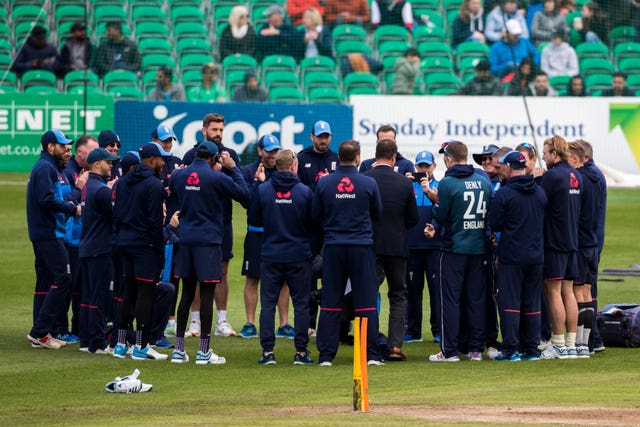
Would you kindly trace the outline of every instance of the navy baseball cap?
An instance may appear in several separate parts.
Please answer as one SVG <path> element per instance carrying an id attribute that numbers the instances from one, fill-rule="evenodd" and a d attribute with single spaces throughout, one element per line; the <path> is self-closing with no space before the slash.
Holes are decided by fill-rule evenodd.
<path id="1" fill-rule="evenodd" d="M 67 138 L 62 131 L 55 129 L 46 131 L 41 138 L 41 143 L 44 149 L 49 143 L 68 145 L 73 144 L 74 141 Z"/>
<path id="2" fill-rule="evenodd" d="M 263 149 L 268 152 L 281 149 L 282 148 L 278 139 L 274 136 L 270 134 L 261 136 L 258 142 L 258 147 Z"/>
<path id="3" fill-rule="evenodd" d="M 90 152 L 87 158 L 87 163 L 91 164 L 91 163 L 102 160 L 113 161 L 117 160 L 121 157 L 117 156 L 113 156 L 104 148 L 100 147 L 95 149 Z"/>
<path id="4" fill-rule="evenodd" d="M 140 147 L 138 151 L 141 159 L 156 157 L 171 157 L 173 153 L 165 152 L 164 149 L 158 143 L 154 142 L 149 142 L 144 144 Z"/>
<path id="5" fill-rule="evenodd" d="M 476 153 L 472 155 L 474 160 L 477 164 L 482 165 L 482 158 L 483 156 L 492 154 L 500 148 L 494 144 L 484 145 L 482 152 L 480 153 Z"/>
<path id="6" fill-rule="evenodd" d="M 167 139 L 172 138 L 177 140 L 177 138 L 174 133 L 169 126 L 165 125 L 161 125 L 152 131 L 152 138 L 154 138 L 158 139 L 162 141 L 166 141 Z"/>
<path id="7" fill-rule="evenodd" d="M 513 169 L 522 169 L 526 168 L 526 159 L 523 153 L 514 150 L 509 152 L 499 159 L 499 163 L 507 165 Z"/>
<path id="8" fill-rule="evenodd" d="M 140 162 L 140 154 L 136 151 L 129 151 L 121 158 L 120 162 L 121 168 L 125 169 L 133 165 L 141 163 Z"/>
<path id="9" fill-rule="evenodd" d="M 318 121 L 314 124 L 312 133 L 314 136 L 318 136 L 322 134 L 327 134 L 332 135 L 332 132 L 329 123 L 325 121 Z"/>
<path id="10" fill-rule="evenodd" d="M 120 140 L 118 134 L 111 130 L 104 130 L 102 131 L 101 131 L 98 137 L 98 142 L 100 147 L 106 147 L 112 143 L 116 142 L 116 143 L 120 144 Z"/>
<path id="11" fill-rule="evenodd" d="M 424 164 L 431 165 L 434 163 L 434 157 L 432 153 L 426 150 L 419 152 L 416 157 L 415 163 L 416 165 L 420 164 Z"/>
<path id="12" fill-rule="evenodd" d="M 203 141 L 198 145 L 197 150 L 199 152 L 205 152 L 210 154 L 214 156 L 216 156 L 220 153 L 216 144 L 210 141 Z"/>

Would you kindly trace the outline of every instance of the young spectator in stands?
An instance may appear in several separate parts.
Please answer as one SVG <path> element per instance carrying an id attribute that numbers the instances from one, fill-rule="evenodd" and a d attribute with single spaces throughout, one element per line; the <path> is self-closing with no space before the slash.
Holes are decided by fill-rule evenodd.
<path id="1" fill-rule="evenodd" d="M 403 0 L 372 0 L 370 8 L 371 20 L 371 24 L 376 28 L 381 25 L 394 25 L 403 26 L 412 31 L 414 24 L 411 2 Z"/>
<path id="2" fill-rule="evenodd" d="M 265 10 L 264 14 L 267 18 L 267 22 L 260 29 L 257 36 L 257 56 L 258 62 L 270 55 L 287 55 L 299 59 L 303 56 L 303 49 L 302 38 L 300 35 L 290 23 L 284 21 L 284 9 L 278 5 L 274 5 Z"/>
<path id="3" fill-rule="evenodd" d="M 527 91 L 527 96 L 557 96 L 557 93 L 555 89 L 549 85 L 549 79 L 545 72 L 539 70 L 535 76 L 533 82 L 529 83 Z"/>
<path id="4" fill-rule="evenodd" d="M 461 43 L 467 41 L 474 41 L 485 44 L 486 40 L 484 33 L 484 11 L 481 0 L 464 0 L 460 7 L 459 13 L 453 22 L 451 27 L 452 37 L 452 46 L 454 49 Z"/>
<path id="5" fill-rule="evenodd" d="M 537 12 L 534 16 L 531 28 L 531 39 L 536 47 L 543 43 L 552 41 L 552 37 L 555 32 L 561 32 L 564 36 L 566 29 L 566 24 L 565 15 L 559 12 L 556 0 L 545 0 L 543 9 Z"/>
<path id="6" fill-rule="evenodd" d="M 522 60 L 513 78 L 509 84 L 507 92 L 507 95 L 512 96 L 519 96 L 525 93 L 529 83 L 532 82 L 536 71 L 536 68 L 531 59 L 527 57 Z"/>
<path id="7" fill-rule="evenodd" d="M 255 71 L 246 71 L 244 78 L 244 85 L 236 90 L 233 96 L 233 101 L 238 102 L 266 102 L 268 99 L 268 93 L 261 87 L 259 85 Z"/>
<path id="8" fill-rule="evenodd" d="M 365 72 L 377 75 L 383 68 L 383 64 L 373 57 L 359 53 L 352 53 L 342 57 L 340 66 L 343 77 L 352 72 Z"/>
<path id="9" fill-rule="evenodd" d="M 627 77 L 625 73 L 621 72 L 614 72 L 612 82 L 612 87 L 603 91 L 601 96 L 622 96 L 626 97 L 631 96 L 635 96 L 634 91 L 630 89 L 626 86 L 627 82 Z"/>
<path id="10" fill-rule="evenodd" d="M 78 70 L 86 70 L 90 65 L 93 52 L 93 46 L 87 35 L 86 27 L 82 22 L 76 22 L 71 27 L 72 37 L 66 40 L 64 45 L 61 50 L 60 59 L 60 71 L 63 76 L 69 71 Z"/>
<path id="11" fill-rule="evenodd" d="M 566 15 L 577 10 L 576 3 L 575 5 L 575 0 L 559 0 L 557 1 L 558 5 L 558 10 L 562 13 Z"/>
<path id="12" fill-rule="evenodd" d="M 325 17 L 328 24 L 333 27 L 343 24 L 353 24 L 362 26 L 364 24 L 370 21 L 370 10 L 368 0 L 327 0 L 325 8 Z"/>
<path id="13" fill-rule="evenodd" d="M 31 34 L 23 45 L 19 49 L 12 70 L 19 74 L 32 70 L 44 70 L 52 72 L 57 72 L 56 66 L 58 62 L 58 52 L 54 45 L 47 42 L 47 30 L 39 24 L 33 27 Z"/>
<path id="14" fill-rule="evenodd" d="M 499 79 L 490 73 L 490 63 L 486 60 L 480 60 L 476 66 L 476 76 L 460 88 L 456 93 L 458 95 L 470 95 L 501 96 L 503 93 L 503 85 Z"/>
<path id="15" fill-rule="evenodd" d="M 218 84 L 218 78 L 220 67 L 211 62 L 203 65 L 201 72 L 202 76 L 202 85 L 188 89 L 187 97 L 188 101 L 205 102 L 226 102 L 226 92 L 223 86 Z"/>
<path id="16" fill-rule="evenodd" d="M 254 29 L 248 22 L 248 11 L 246 7 L 242 5 L 237 5 L 231 11 L 229 17 L 229 25 L 226 26 L 221 33 L 219 47 L 221 61 L 227 56 L 235 54 L 243 54 L 255 56 L 256 52 L 256 37 Z"/>
<path id="17" fill-rule="evenodd" d="M 395 66 L 393 80 L 390 89 L 390 93 L 396 95 L 412 95 L 416 86 L 416 77 L 420 68 L 420 55 L 416 48 L 408 48 L 405 52 L 403 57 L 397 59 Z"/>
<path id="18" fill-rule="evenodd" d="M 186 99 L 184 87 L 180 83 L 172 82 L 173 72 L 170 67 L 164 66 L 157 70 L 156 79 L 156 87 L 150 92 L 148 100 L 153 101 L 185 101 Z"/>
<path id="19" fill-rule="evenodd" d="M 572 77 L 567 85 L 566 96 L 589 96 L 586 92 L 584 78 L 580 75 L 576 75 Z"/>
<path id="20" fill-rule="evenodd" d="M 321 16 L 324 15 L 325 9 L 321 4 L 326 4 L 326 2 L 322 0 L 287 0 L 287 13 L 290 18 L 293 22 L 293 25 L 296 26 L 303 24 L 304 14 L 307 10 L 311 9 L 315 9 L 319 12 Z"/>
<path id="21" fill-rule="evenodd" d="M 564 41 L 565 30 L 556 30 L 553 34 L 551 43 L 544 47 L 541 54 L 540 67 L 550 78 L 559 75 L 564 75 L 573 76 L 579 74 L 578 58 L 576 52 L 568 43 Z"/>
<path id="22" fill-rule="evenodd" d="M 304 34 L 304 57 L 306 58 L 319 56 L 319 55 L 331 57 L 333 56 L 332 51 L 331 35 L 329 29 L 323 26 L 323 21 L 321 13 L 316 8 L 310 8 L 304 12 L 303 16 Z"/>
<path id="23" fill-rule="evenodd" d="M 530 57 L 536 65 L 539 63 L 539 56 L 538 52 L 528 39 L 521 37 L 523 33 L 522 26 L 517 20 L 512 19 L 506 22 L 507 34 L 504 40 L 500 40 L 491 47 L 489 59 L 492 73 L 501 78 L 514 71 L 524 58 Z"/>
<path id="24" fill-rule="evenodd" d="M 101 76 L 112 70 L 121 69 L 137 72 L 141 71 L 141 58 L 137 46 L 135 42 L 124 37 L 121 23 L 117 21 L 112 21 L 107 23 L 107 39 L 98 46 L 92 67 L 97 74 Z"/>
<path id="25" fill-rule="evenodd" d="M 520 26 L 521 31 L 520 34 L 522 38 L 527 39 L 529 38 L 529 32 L 525 21 L 523 15 L 518 12 L 516 0 L 503 0 L 501 7 L 492 10 L 487 17 L 485 29 L 484 33 L 489 43 L 495 43 L 506 38 L 507 30 L 504 23 L 514 19 Z"/>
<path id="26" fill-rule="evenodd" d="M 589 42 L 608 43 L 608 31 L 609 27 L 604 13 L 596 2 L 590 2 L 583 5 L 582 10 L 581 17 L 576 17 L 573 22 L 573 29 L 578 33 L 581 42 Z"/>

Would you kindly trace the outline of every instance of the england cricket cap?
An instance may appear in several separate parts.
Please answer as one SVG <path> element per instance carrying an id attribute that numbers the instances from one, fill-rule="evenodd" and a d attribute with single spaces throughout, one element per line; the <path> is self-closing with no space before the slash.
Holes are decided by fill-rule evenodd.
<path id="1" fill-rule="evenodd" d="M 90 152 L 87 158 L 87 163 L 91 164 L 91 163 L 102 160 L 113 161 L 117 160 L 121 157 L 117 156 L 112 156 L 110 152 L 104 148 L 100 147 L 95 149 Z"/>
<path id="2" fill-rule="evenodd" d="M 477 164 L 482 165 L 482 157 L 486 155 L 491 155 L 496 151 L 500 148 L 499 147 L 493 144 L 489 144 L 484 146 L 481 153 L 476 153 L 472 155 L 474 160 Z"/>
<path id="3" fill-rule="evenodd" d="M 46 131 L 41 138 L 41 144 L 45 149 L 49 143 L 68 145 L 73 144 L 74 141 L 67 138 L 62 131 L 55 129 Z"/>
<path id="4" fill-rule="evenodd" d="M 124 169 L 136 164 L 139 164 L 141 159 L 140 158 L 140 154 L 136 151 L 129 151 L 121 158 L 120 162 L 120 166 Z"/>
<path id="5" fill-rule="evenodd" d="M 419 152 L 416 157 L 415 163 L 416 165 L 420 164 L 424 164 L 431 165 L 434 163 L 434 157 L 432 153 L 426 150 Z"/>
<path id="6" fill-rule="evenodd" d="M 270 134 L 261 136 L 258 142 L 258 147 L 263 149 L 268 152 L 281 149 L 282 148 L 278 139 L 274 136 Z"/>
<path id="7" fill-rule="evenodd" d="M 329 123 L 321 120 L 316 122 L 313 127 L 313 132 L 311 133 L 315 136 L 318 136 L 323 134 L 327 134 L 332 135 L 332 132 Z"/>
<path id="8" fill-rule="evenodd" d="M 116 142 L 119 144 L 120 142 L 119 136 L 114 131 L 110 130 L 104 130 L 102 131 L 101 131 L 98 137 L 98 142 L 100 147 L 106 147 L 110 144 Z"/>
<path id="9" fill-rule="evenodd" d="M 140 155 L 141 159 L 156 157 L 171 157 L 173 153 L 165 152 L 162 146 L 155 142 L 149 142 L 142 145 L 138 150 Z"/>
<path id="10" fill-rule="evenodd" d="M 526 168 L 526 158 L 521 152 L 517 151 L 510 151 L 504 156 L 499 159 L 499 163 L 507 165 L 513 169 L 522 169 Z"/>
<path id="11" fill-rule="evenodd" d="M 210 141 L 203 141 L 198 145 L 197 150 L 198 152 L 202 152 L 212 154 L 210 155 L 216 156 L 220 153 L 216 144 Z"/>
<path id="12" fill-rule="evenodd" d="M 158 139 L 162 141 L 165 141 L 170 138 L 177 139 L 174 133 L 169 126 L 165 125 L 159 125 L 157 128 L 152 131 L 152 138 L 154 138 Z"/>

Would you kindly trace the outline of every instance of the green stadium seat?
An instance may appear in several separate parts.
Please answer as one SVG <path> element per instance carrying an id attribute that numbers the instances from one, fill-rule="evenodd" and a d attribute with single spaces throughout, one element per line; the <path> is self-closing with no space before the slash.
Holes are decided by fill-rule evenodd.
<path id="1" fill-rule="evenodd" d="M 177 69 L 175 60 L 171 57 L 166 55 L 160 54 L 147 54 L 141 56 L 142 69 L 147 72 L 150 68 L 155 70 L 163 66 L 167 66 L 173 70 Z"/>
<path id="2" fill-rule="evenodd" d="M 170 18 L 173 25 L 182 22 L 196 22 L 203 23 L 206 21 L 206 17 L 203 11 L 199 7 L 193 6 L 178 6 L 171 9 L 170 14 Z"/>
<path id="3" fill-rule="evenodd" d="M 235 5 L 220 5 L 216 6 L 213 12 L 213 22 L 214 28 L 218 28 L 224 23 L 228 23 L 229 14 Z"/>
<path id="4" fill-rule="evenodd" d="M 460 81 L 457 76 L 452 73 L 432 73 L 425 76 L 425 87 L 426 93 L 432 95 L 435 89 L 444 88 L 453 88 L 457 90 L 460 86 Z"/>
<path id="5" fill-rule="evenodd" d="M 11 29 L 7 23 L 0 21 L 0 38 L 7 39 L 7 40 L 11 39 L 11 33 L 12 33 Z"/>
<path id="6" fill-rule="evenodd" d="M 115 70 L 109 72 L 104 75 L 102 81 L 103 89 L 107 91 L 114 86 L 131 86 L 138 87 L 139 83 L 139 79 L 138 75 L 134 72 L 127 70 Z"/>
<path id="7" fill-rule="evenodd" d="M 269 99 L 271 102 L 282 103 L 300 103 L 304 102 L 304 97 L 302 93 L 299 89 L 291 87 L 274 87 L 269 94 Z"/>
<path id="8" fill-rule="evenodd" d="M 256 29 L 260 28 L 263 24 L 267 22 L 267 18 L 263 13 L 270 7 L 266 5 L 255 6 L 255 7 L 251 8 L 250 12 L 251 14 L 251 18 L 250 22 L 252 23 L 254 28 Z"/>
<path id="9" fill-rule="evenodd" d="M 353 72 L 346 75 L 343 80 L 343 84 L 344 92 L 349 96 L 354 88 L 368 88 L 378 90 L 380 85 L 378 78 L 374 75 L 370 73 L 362 72 Z"/>
<path id="10" fill-rule="evenodd" d="M 57 42 L 60 47 L 61 47 L 66 39 L 72 37 L 71 28 L 75 22 L 69 21 L 64 21 L 59 24 L 56 34 Z M 86 29 L 88 37 L 91 37 L 92 31 L 90 27 L 87 27 Z"/>
<path id="11" fill-rule="evenodd" d="M 47 13 L 46 8 L 38 5 L 28 4 L 18 4 L 13 7 L 11 14 L 11 20 L 14 25 L 23 22 L 27 22 L 31 23 L 35 22 L 40 23 L 46 22 L 47 18 Z"/>
<path id="12" fill-rule="evenodd" d="M 8 85 L 16 87 L 18 86 L 18 80 L 17 76 L 13 71 L 3 70 L 0 74 L 0 84 L 4 85 Z"/>
<path id="13" fill-rule="evenodd" d="M 557 91 L 561 90 L 566 89 L 572 77 L 573 76 L 565 75 L 558 75 L 549 78 L 549 84 Z"/>
<path id="14" fill-rule="evenodd" d="M 85 87 L 83 86 L 74 86 L 70 88 L 66 92 L 70 94 L 74 94 L 83 95 L 85 92 Z M 86 93 L 89 95 L 96 95 L 103 94 L 103 93 L 99 87 L 95 86 L 87 86 L 86 89 Z"/>
<path id="15" fill-rule="evenodd" d="M 628 58 L 622 58 L 618 63 L 618 70 L 625 73 L 629 75 L 634 74 L 640 74 L 640 58 L 630 57 Z"/>
<path id="16" fill-rule="evenodd" d="M 194 87 L 200 86 L 202 82 L 202 75 L 201 70 L 190 69 L 183 72 L 182 73 L 181 79 L 183 86 L 187 89 Z"/>
<path id="17" fill-rule="evenodd" d="M 338 88 L 324 87 L 312 88 L 314 89 L 309 90 L 308 97 L 309 103 L 336 104 L 342 104 L 344 101 L 344 96 L 342 92 Z"/>
<path id="18" fill-rule="evenodd" d="M 276 70 L 274 71 L 268 71 L 265 75 L 263 80 L 265 87 L 268 91 L 276 87 L 291 87 L 298 88 L 299 86 L 298 76 L 294 72 L 286 70 Z"/>
<path id="19" fill-rule="evenodd" d="M 261 66 L 261 70 L 263 78 L 268 71 L 288 71 L 295 72 L 297 65 L 296 60 L 292 56 L 282 55 L 270 55 L 262 59 Z"/>
<path id="20" fill-rule="evenodd" d="M 113 95 L 116 100 L 143 100 L 143 94 L 141 90 L 137 87 L 127 86 L 111 86 L 107 92 L 108 94 Z"/>
<path id="21" fill-rule="evenodd" d="M 0 71 L 8 70 L 11 68 L 13 60 L 13 55 L 8 54 L 4 53 L 0 53 Z"/>
<path id="22" fill-rule="evenodd" d="M 367 34 L 363 27 L 357 25 L 345 24 L 334 26 L 332 33 L 332 41 L 335 50 L 341 42 L 348 41 L 353 41 L 366 42 L 367 38 Z"/>
<path id="23" fill-rule="evenodd" d="M 201 70 L 203 65 L 215 61 L 208 55 L 197 53 L 186 53 L 180 57 L 179 63 L 180 65 L 180 71 L 182 72 L 193 69 L 196 70 Z"/>
<path id="24" fill-rule="evenodd" d="M 97 27 L 100 23 L 104 22 L 115 21 L 127 22 L 129 15 L 127 10 L 121 6 L 117 5 L 106 5 L 102 5 L 96 6 L 93 12 L 93 17 L 94 27 Z"/>
<path id="25" fill-rule="evenodd" d="M 29 94 L 48 95 L 57 94 L 58 92 L 57 88 L 55 87 L 43 85 L 30 85 L 32 86 L 25 87 L 23 91 L 25 93 Z"/>
<path id="26" fill-rule="evenodd" d="M 459 64 L 462 59 L 466 57 L 471 57 L 481 59 L 485 59 L 489 57 L 489 53 L 490 49 L 489 46 L 483 43 L 473 42 L 462 42 L 457 46 L 455 54 L 456 56 L 456 64 Z"/>
<path id="27" fill-rule="evenodd" d="M 13 56 L 13 46 L 11 42 L 8 39 L 0 38 L 0 53 L 9 55 Z"/>
<path id="28" fill-rule="evenodd" d="M 156 5 L 148 5 L 144 3 L 139 3 L 131 6 L 132 21 L 134 24 L 141 22 L 154 22 L 160 25 L 166 25 L 167 20 L 167 16 L 163 9 Z"/>
<path id="29" fill-rule="evenodd" d="M 73 5 L 70 4 L 66 5 L 61 5 L 55 8 L 54 16 L 56 24 L 59 25 L 64 22 L 74 22 L 84 21 L 86 7 L 79 5 Z"/>
<path id="30" fill-rule="evenodd" d="M 103 20 L 98 23 L 96 29 L 96 34 L 95 38 L 98 40 L 98 44 L 106 40 L 107 36 L 106 37 L 107 29 L 107 24 L 110 22 L 107 20 Z M 132 32 L 128 22 L 124 21 L 126 22 L 121 22 L 122 34 L 126 37 L 131 37 Z"/>
<path id="31" fill-rule="evenodd" d="M 589 93 L 593 94 L 594 91 L 599 90 L 610 89 L 612 82 L 612 74 L 592 74 L 585 77 L 585 88 Z"/>
<path id="32" fill-rule="evenodd" d="M 55 74 L 49 71 L 43 70 L 30 70 L 21 75 L 21 84 L 24 89 L 30 86 L 49 86 L 55 88 L 57 85 L 57 79 Z"/>
<path id="33" fill-rule="evenodd" d="M 88 70 L 86 71 L 75 70 L 67 73 L 63 80 L 63 86 L 65 91 L 68 91 L 71 87 L 78 86 L 84 86 L 85 78 L 87 82 L 87 86 L 92 86 L 99 87 L 99 79 L 98 75 L 93 72 Z"/>
<path id="34" fill-rule="evenodd" d="M 640 43 L 634 42 L 623 42 L 617 44 L 614 48 L 614 63 L 617 67 L 620 60 L 626 58 L 640 58 Z"/>
<path id="35" fill-rule="evenodd" d="M 429 41 L 418 43 L 417 48 L 421 56 L 421 57 L 434 56 L 445 56 L 450 58 L 454 58 L 450 44 L 445 42 Z"/>
<path id="36" fill-rule="evenodd" d="M 476 71 L 475 70 L 477 63 L 482 59 L 478 58 L 469 56 L 463 58 L 458 65 L 458 70 L 460 80 L 466 83 L 475 76 Z"/>
<path id="37" fill-rule="evenodd" d="M 225 88 L 229 97 L 231 98 L 234 92 L 238 87 L 243 86 L 244 82 L 244 77 L 246 70 L 239 70 L 235 69 L 237 70 L 232 70 L 227 73 L 225 81 Z"/>
<path id="38" fill-rule="evenodd" d="M 209 31 L 204 23 L 196 22 L 180 22 L 175 24 L 173 30 L 173 35 L 177 42 L 184 38 L 194 37 L 209 38 Z"/>
<path id="39" fill-rule="evenodd" d="M 627 77 L 627 86 L 631 89 L 636 91 L 640 90 L 640 73 L 636 74 L 629 74 Z"/>
<path id="40" fill-rule="evenodd" d="M 159 25 L 157 22 L 141 21 L 136 23 L 135 24 L 135 37 L 138 42 L 146 38 L 164 38 L 168 39 L 170 35 L 170 32 L 168 27 L 164 25 Z"/>
<path id="41" fill-rule="evenodd" d="M 415 47 L 422 42 L 426 42 L 435 41 L 446 42 L 446 33 L 442 27 L 432 26 L 421 26 L 414 30 L 413 37 L 413 43 Z"/>
<path id="42" fill-rule="evenodd" d="M 209 55 L 212 51 L 212 47 L 208 40 L 204 38 L 196 37 L 189 37 L 180 39 L 176 46 L 176 52 L 179 57 L 184 54 L 193 53 L 205 54 Z"/>
<path id="43" fill-rule="evenodd" d="M 431 9 L 417 9 L 417 8 L 413 11 L 415 16 L 419 17 L 420 21 L 427 26 L 431 26 L 445 30 L 445 26 L 442 15 L 439 11 Z"/>
<path id="44" fill-rule="evenodd" d="M 354 40 L 346 40 L 340 42 L 336 44 L 336 55 L 338 58 L 349 54 L 356 53 L 360 53 L 364 55 L 372 55 L 372 49 L 366 42 Z"/>
<path id="45" fill-rule="evenodd" d="M 303 84 L 306 98 L 308 98 L 309 91 L 314 88 L 323 87 L 339 88 L 341 83 L 340 78 L 332 71 L 311 71 L 306 73 L 304 77 Z"/>
<path id="46" fill-rule="evenodd" d="M 148 37 L 150 38 L 145 38 L 139 41 L 138 46 L 139 53 L 142 55 L 151 54 L 157 54 L 172 55 L 173 47 L 169 40 L 166 38 Z"/>
<path id="47" fill-rule="evenodd" d="M 257 71 L 258 65 L 257 60 L 253 57 L 249 55 L 241 54 L 233 54 L 235 55 L 230 55 L 224 58 L 222 62 L 222 79 L 226 81 L 228 73 L 235 70 L 241 70 L 243 73 L 249 70 Z"/>
<path id="48" fill-rule="evenodd" d="M 8 10 L 4 7 L 0 7 L 0 22 L 4 22 L 5 23 L 9 22 L 9 17 Z"/>
<path id="49" fill-rule="evenodd" d="M 613 49 L 620 43 L 631 42 L 635 41 L 636 34 L 637 30 L 632 26 L 618 26 L 610 30 L 609 35 L 609 41 L 611 49 Z"/>
<path id="50" fill-rule="evenodd" d="M 389 41 L 393 41 L 409 43 L 411 39 L 411 35 L 408 30 L 404 27 L 399 26 L 395 25 L 384 25 L 377 28 L 374 33 L 373 38 L 373 47 L 375 51 L 379 50 L 381 44 Z"/>
<path id="51" fill-rule="evenodd" d="M 433 56 L 422 59 L 420 67 L 420 71 L 423 73 L 440 72 L 454 72 L 454 65 L 452 60 L 447 57 L 443 57 Z"/>
<path id="52" fill-rule="evenodd" d="M 380 89 L 376 88 L 366 87 L 355 87 L 350 89 L 349 89 L 346 94 L 348 99 L 353 95 L 377 95 L 381 94 L 381 93 Z"/>
<path id="53" fill-rule="evenodd" d="M 578 45 L 575 49 L 579 59 L 590 58 L 592 57 L 608 59 L 610 58 L 610 50 L 605 44 L 589 42 L 583 42 Z"/>
<path id="54" fill-rule="evenodd" d="M 440 87 L 442 88 L 438 88 L 432 89 L 429 94 L 430 95 L 437 96 L 441 96 L 450 95 L 456 93 L 458 89 L 453 87 Z"/>
<path id="55" fill-rule="evenodd" d="M 404 53 L 407 49 L 411 48 L 411 44 L 405 41 L 387 41 L 380 44 L 378 52 L 378 59 L 382 61 L 387 57 L 399 57 L 404 55 Z"/>
<path id="56" fill-rule="evenodd" d="M 440 0 L 411 0 L 410 2 L 412 6 L 412 9 L 432 9 L 436 11 L 440 9 Z"/>
<path id="57" fill-rule="evenodd" d="M 614 67 L 612 63 L 607 59 L 601 58 L 587 58 L 579 61 L 580 74 L 586 77 L 591 74 L 612 74 L 614 71 Z"/>
<path id="58" fill-rule="evenodd" d="M 398 58 L 396 57 L 387 57 L 382 61 L 383 67 L 380 77 L 382 81 L 386 83 L 386 88 L 389 88 L 392 81 L 393 76 L 395 72 L 395 64 Z"/>
<path id="59" fill-rule="evenodd" d="M 449 10 L 453 10 L 458 11 L 463 2 L 463 0 L 442 0 L 442 9 L 446 12 Z"/>
<path id="60" fill-rule="evenodd" d="M 324 56 L 318 56 L 316 57 L 305 58 L 300 61 L 300 77 L 301 81 L 305 81 L 304 80 L 306 73 L 314 71 L 328 71 L 333 72 L 336 68 L 336 63 L 332 58 Z"/>
<path id="61" fill-rule="evenodd" d="M 0 94 L 10 94 L 17 93 L 18 91 L 18 89 L 14 86 L 2 84 L 0 84 Z"/>

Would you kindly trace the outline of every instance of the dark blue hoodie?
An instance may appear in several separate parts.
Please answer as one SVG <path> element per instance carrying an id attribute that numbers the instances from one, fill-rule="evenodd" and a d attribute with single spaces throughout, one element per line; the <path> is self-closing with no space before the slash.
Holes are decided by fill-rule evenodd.
<path id="1" fill-rule="evenodd" d="M 58 164 L 57 159 L 45 151 L 41 151 L 41 156 L 32 169 L 27 186 L 26 205 L 28 229 L 29 238 L 32 242 L 59 239 L 64 239 L 66 232 L 66 218 L 76 213 L 76 206 L 64 200 L 65 194 L 69 193 L 69 185 L 62 173 L 62 167 Z"/>
<path id="2" fill-rule="evenodd" d="M 415 172 L 415 168 L 413 163 L 409 160 L 405 158 L 398 152 L 396 155 L 396 163 L 394 167 L 394 171 L 404 175 L 408 172 Z M 358 170 L 362 173 L 372 168 L 372 164 L 375 163 L 375 158 L 363 160 Z"/>
<path id="3" fill-rule="evenodd" d="M 543 234 L 544 214 L 547 204 L 547 198 L 541 187 L 534 182 L 532 175 L 523 175 L 508 179 L 492 200 L 488 218 L 491 229 L 496 232 L 501 232 L 498 248 L 499 263 L 524 265 L 531 264 L 542 264 L 544 260 L 544 249 Z"/>
<path id="4" fill-rule="evenodd" d="M 599 180 L 598 176 L 593 169 L 588 169 L 583 166 L 576 170 L 582 175 L 582 181 L 583 187 L 581 199 L 580 216 L 578 239 L 579 248 L 589 248 L 598 247 L 599 243 L 598 232 L 598 219 L 599 209 L 602 203 L 602 194 L 599 187 Z"/>
<path id="5" fill-rule="evenodd" d="M 120 246 L 141 247 L 151 247 L 162 253 L 164 247 L 163 230 L 163 202 L 165 192 L 161 182 L 153 169 L 144 164 L 137 164 L 128 174 L 123 176 L 119 181 L 115 191 L 114 210 L 114 228 L 117 238 L 116 244 Z"/>
<path id="6" fill-rule="evenodd" d="M 313 146 L 309 146 L 298 153 L 297 156 L 299 164 L 298 167 L 298 176 L 303 184 L 307 186 L 313 191 L 315 191 L 320 172 L 328 171 L 330 173 L 335 171 L 339 162 L 338 158 L 338 154 L 328 149 L 327 151 L 320 153 L 314 151 Z"/>
<path id="7" fill-rule="evenodd" d="M 419 215 L 419 220 L 417 225 L 408 230 L 408 238 L 409 248 L 411 251 L 420 250 L 439 250 L 442 246 L 441 238 L 438 234 L 429 240 L 424 234 L 425 224 L 434 222 L 432 212 L 433 204 L 423 191 L 419 182 L 413 181 L 413 188 Z M 432 177 L 429 182 L 430 188 L 438 188 L 438 182 Z"/>
<path id="8" fill-rule="evenodd" d="M 600 252 L 602 251 L 605 237 L 605 221 L 606 215 L 607 193 L 607 185 L 605 177 L 601 170 L 597 167 L 592 159 L 590 159 L 584 163 L 583 167 L 588 170 L 592 171 L 598 176 L 598 190 L 600 194 L 599 200 L 600 204 L 598 207 L 598 221 L 597 225 L 598 247 Z"/>
<path id="9" fill-rule="evenodd" d="M 309 244 L 311 209 L 313 194 L 309 188 L 300 182 L 298 177 L 290 172 L 276 171 L 271 176 L 270 180 L 260 185 L 251 201 L 248 211 L 248 223 L 264 227 L 262 242 L 261 258 L 263 262 L 292 263 L 311 259 L 310 242 Z"/>
<path id="10" fill-rule="evenodd" d="M 254 176 L 262 160 L 259 157 L 256 161 L 248 165 L 243 166 L 241 169 L 242 174 L 251 194 L 251 200 L 255 195 L 258 188 L 262 183 Z M 247 227 L 248 231 L 259 232 L 263 232 L 263 227 L 255 224 L 249 221 L 247 217 Z M 265 183 L 269 180 L 274 172 L 276 172 L 276 167 L 272 168 L 264 168 L 265 176 Z M 248 209 L 249 205 L 243 206 Z"/>
<path id="11" fill-rule="evenodd" d="M 80 257 L 86 257 L 107 256 L 112 253 L 112 233 L 113 223 L 112 192 L 106 183 L 107 178 L 91 172 L 82 193 L 81 199 L 82 201 L 82 231 L 79 246 L 79 253 Z"/>
<path id="12" fill-rule="evenodd" d="M 324 239 L 325 245 L 373 245 L 373 228 L 372 221 L 378 220 L 382 214 L 382 204 L 377 184 L 375 180 L 359 173 L 355 166 L 338 166 L 336 172 L 323 177 L 318 182 L 313 201 L 312 216 L 313 224 L 322 226 L 324 233 Z"/>
<path id="13" fill-rule="evenodd" d="M 250 194 L 239 168 L 235 167 L 229 170 L 230 177 L 221 172 L 213 171 L 208 162 L 197 158 L 187 168 L 173 172 L 170 181 L 170 190 L 178 196 L 180 215 L 180 224 L 178 228 L 178 234 L 181 245 L 194 246 L 200 246 L 221 245 L 222 241 L 224 209 L 225 202 L 233 199 L 244 204 L 248 203 Z"/>
<path id="14" fill-rule="evenodd" d="M 560 161 L 542 175 L 541 185 L 548 198 L 548 208 L 545 213 L 544 234 L 544 241 L 545 249 L 561 252 L 572 252 L 578 250 L 578 227 L 580 215 L 582 184 L 582 176 L 565 161 Z"/>

